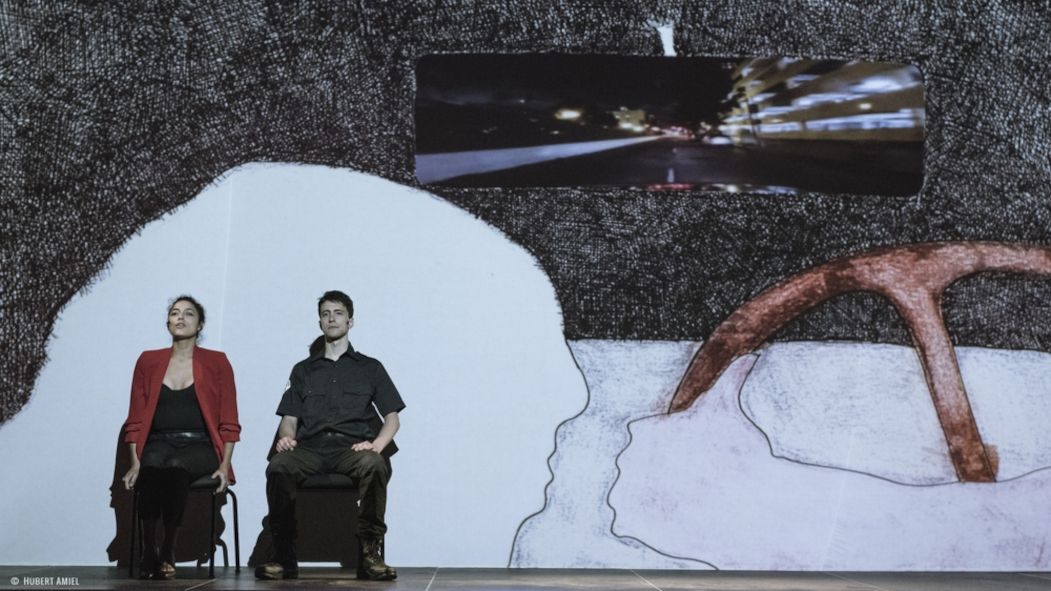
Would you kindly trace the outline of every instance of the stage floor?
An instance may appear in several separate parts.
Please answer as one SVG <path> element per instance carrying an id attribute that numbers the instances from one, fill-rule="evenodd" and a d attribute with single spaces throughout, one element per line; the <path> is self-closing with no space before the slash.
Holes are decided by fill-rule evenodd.
<path id="1" fill-rule="evenodd" d="M 256 581 L 252 569 L 246 567 L 236 576 L 233 569 L 216 568 L 216 579 L 207 579 L 207 570 L 180 565 L 177 580 L 150 582 L 127 579 L 127 570 L 113 567 L 44 567 L 12 566 L 0 567 L 0 589 L 144 589 L 187 590 L 360 589 L 412 591 L 534 591 L 538 590 L 651 591 L 708 590 L 744 591 L 749 590 L 819 591 L 982 591 L 999 590 L 1026 591 L 1051 589 L 1051 573 L 974 573 L 914 572 L 910 573 L 687 571 L 668 571 L 523 569 L 401 568 L 399 580 L 390 582 L 356 581 L 353 572 L 336 568 L 308 567 L 301 569 L 301 579 L 282 581 Z"/>

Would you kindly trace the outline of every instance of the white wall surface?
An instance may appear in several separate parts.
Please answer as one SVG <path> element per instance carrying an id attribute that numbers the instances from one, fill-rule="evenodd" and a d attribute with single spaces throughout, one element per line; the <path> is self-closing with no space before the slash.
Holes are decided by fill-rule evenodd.
<path id="1" fill-rule="evenodd" d="M 250 550 L 265 510 L 265 456 L 278 422 L 274 412 L 292 365 L 306 356 L 306 347 L 317 334 L 316 298 L 327 289 L 343 289 L 355 299 L 354 347 L 383 361 L 406 402 L 389 499 L 387 553 L 394 565 L 506 566 L 517 525 L 542 505 L 555 426 L 584 406 L 587 391 L 562 336 L 561 316 L 551 284 L 527 253 L 483 222 L 428 194 L 350 171 L 295 165 L 250 165 L 234 170 L 175 213 L 148 226 L 115 256 L 108 272 L 70 302 L 58 322 L 48 350 L 49 358 L 28 406 L 0 430 L 0 456 L 8 470 L 3 479 L 6 501 L 0 508 L 0 564 L 106 564 L 105 550 L 116 531 L 109 493 L 117 435 L 126 414 L 132 370 L 139 351 L 170 344 L 164 323 L 168 299 L 186 291 L 201 300 L 209 316 L 201 345 L 226 351 L 234 366 L 243 434 L 234 456 L 245 557 Z"/>
<path id="2" fill-rule="evenodd" d="M 777 343 L 736 362 L 710 391 L 684 413 L 662 415 L 699 342 L 565 341 L 554 288 L 529 254 L 488 225 L 430 194 L 350 171 L 298 165 L 255 164 L 231 171 L 178 211 L 149 225 L 114 257 L 108 270 L 68 304 L 58 320 L 33 397 L 21 412 L 1 427 L 0 564 L 103 564 L 116 528 L 109 493 L 119 429 L 126 415 L 132 368 L 140 351 L 169 345 L 164 318 L 169 297 L 190 292 L 208 308 L 203 346 L 226 351 L 236 371 L 243 438 L 234 455 L 245 557 L 249 554 L 265 511 L 264 460 L 277 424 L 275 409 L 291 368 L 317 334 L 316 298 L 327 289 L 343 289 L 355 299 L 354 347 L 383 361 L 407 403 L 390 491 L 387 557 L 397 566 L 561 567 L 912 570 L 1047 570 L 1048 490 L 1051 354 L 960 348 L 960 364 L 981 433 L 1000 458 L 1000 483 L 956 483 L 915 355 L 908 347 L 836 343 Z"/>

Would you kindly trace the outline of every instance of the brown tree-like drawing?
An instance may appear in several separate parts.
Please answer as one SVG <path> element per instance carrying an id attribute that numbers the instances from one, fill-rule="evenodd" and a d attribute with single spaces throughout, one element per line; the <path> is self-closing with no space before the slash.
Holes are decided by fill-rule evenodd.
<path id="1" fill-rule="evenodd" d="M 758 347 L 791 320 L 832 297 L 854 291 L 874 292 L 890 300 L 907 325 L 922 365 L 928 386 L 958 478 L 966 482 L 992 482 L 996 480 L 997 462 L 995 447 L 984 443 L 974 418 L 951 340 L 942 315 L 941 302 L 945 289 L 959 279 L 976 273 L 992 271 L 1028 274 L 1051 275 L 1051 249 L 1032 246 L 974 242 L 970 243 L 929 243 L 877 250 L 826 263 L 788 278 L 767 289 L 732 313 L 716 330 L 691 361 L 670 404 L 669 413 L 685 410 L 699 397 L 709 390 L 732 361 Z"/>

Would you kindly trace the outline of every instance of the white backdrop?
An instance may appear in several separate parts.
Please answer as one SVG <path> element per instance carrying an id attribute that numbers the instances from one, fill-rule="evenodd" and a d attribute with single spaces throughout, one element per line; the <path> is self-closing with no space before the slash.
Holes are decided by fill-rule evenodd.
<path id="1" fill-rule="evenodd" d="M 250 165 L 234 170 L 176 212 L 151 224 L 116 255 L 108 272 L 66 306 L 48 348 L 49 358 L 29 404 L 0 430 L 0 457 L 8 470 L 3 479 L 6 502 L 0 508 L 0 564 L 104 564 L 115 522 L 108 495 L 116 437 L 126 414 L 133 363 L 141 350 L 170 345 L 164 323 L 168 299 L 186 291 L 207 307 L 203 346 L 226 351 L 235 368 L 243 435 L 234 457 L 246 557 L 266 510 L 264 487 L 265 456 L 279 419 L 273 414 L 291 368 L 317 334 L 316 298 L 327 289 L 343 289 L 355 299 L 355 325 L 349 336 L 357 349 L 383 361 L 406 401 L 389 500 L 387 552 L 394 565 L 506 565 L 519 522 L 542 506 L 555 426 L 584 407 L 587 392 L 562 335 L 561 316 L 551 284 L 527 253 L 482 222 L 431 195 L 358 173 L 297 165 Z"/>
<path id="2" fill-rule="evenodd" d="M 109 497 L 116 438 L 126 413 L 132 368 L 140 350 L 168 346 L 165 312 L 170 297 L 190 292 L 208 308 L 203 346 L 227 351 L 236 372 L 243 437 L 234 454 L 246 557 L 265 511 L 264 459 L 279 419 L 273 414 L 291 368 L 317 334 L 316 298 L 327 289 L 343 289 L 356 300 L 355 324 L 350 336 L 357 349 L 383 361 L 406 401 L 389 500 L 387 558 L 397 566 L 464 566 L 911 570 L 1046 570 L 1051 452 L 1051 355 L 1037 352 L 960 349 L 961 368 L 984 441 L 998 450 L 1000 483 L 956 483 L 914 350 L 904 347 L 856 343 L 778 343 L 737 362 L 688 412 L 662 415 L 698 343 L 583 340 L 566 343 L 553 286 L 530 255 L 491 227 L 432 195 L 359 173 L 320 167 L 256 163 L 231 171 L 178 211 L 149 225 L 114 257 L 108 271 L 69 303 L 57 323 L 31 402 L 0 430 L 1 487 L 7 501 L 0 506 L 0 564 L 103 564 L 116 527 Z"/>

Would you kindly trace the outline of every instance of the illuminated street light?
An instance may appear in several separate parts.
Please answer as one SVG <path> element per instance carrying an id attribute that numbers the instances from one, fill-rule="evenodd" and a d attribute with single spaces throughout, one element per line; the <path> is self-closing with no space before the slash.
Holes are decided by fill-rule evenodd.
<path id="1" fill-rule="evenodd" d="M 564 108 L 559 110 L 555 113 L 555 117 L 560 120 L 576 120 L 580 118 L 582 114 L 581 110 Z"/>

